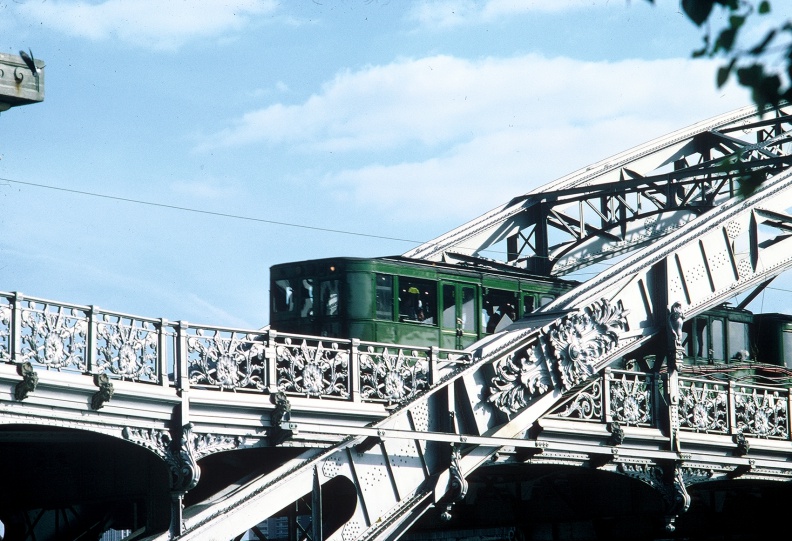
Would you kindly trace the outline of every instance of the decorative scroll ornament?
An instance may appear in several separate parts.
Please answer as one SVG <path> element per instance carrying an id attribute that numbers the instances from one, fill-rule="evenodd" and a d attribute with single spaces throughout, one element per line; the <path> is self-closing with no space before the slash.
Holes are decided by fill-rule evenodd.
<path id="1" fill-rule="evenodd" d="M 612 434 L 608 439 L 608 444 L 612 446 L 617 446 L 622 444 L 624 440 L 625 436 L 624 432 L 620 425 L 618 421 L 614 421 L 606 424 L 606 428 Z"/>
<path id="2" fill-rule="evenodd" d="M 195 435 L 192 430 L 193 426 L 191 422 L 181 427 L 181 437 L 177 440 L 173 441 L 165 457 L 171 473 L 171 490 L 177 492 L 186 492 L 196 486 L 200 478 L 201 470 L 197 463 L 197 458 L 194 445 Z M 177 447 L 176 441 L 180 442 Z"/>
<path id="3" fill-rule="evenodd" d="M 464 477 L 460 464 L 461 454 L 457 447 L 452 444 L 451 457 L 451 463 L 449 466 L 449 471 L 450 477 L 448 486 L 449 490 L 449 500 L 443 513 L 440 514 L 443 521 L 448 521 L 452 518 L 451 511 L 454 503 L 463 501 L 467 493 L 468 488 L 468 484 Z"/>
<path id="4" fill-rule="evenodd" d="M 32 364 L 29 362 L 24 362 L 17 365 L 17 372 L 23 379 L 22 381 L 17 383 L 15 387 L 15 398 L 20 401 L 26 399 L 29 393 L 35 391 L 38 381 L 38 375 L 34 370 Z"/>
<path id="5" fill-rule="evenodd" d="M 595 302 L 581 311 L 566 316 L 549 327 L 545 332 L 552 349 L 563 384 L 567 390 L 594 374 L 597 370 L 597 363 L 618 344 L 619 334 L 627 328 L 626 316 L 628 312 L 622 308 L 621 304 L 611 305 L 605 298 Z"/>
<path id="6" fill-rule="evenodd" d="M 210 434 L 199 435 L 194 433 L 192 422 L 179 429 L 180 434 L 177 440 L 167 431 L 152 429 L 139 429 L 124 427 L 123 434 L 125 439 L 151 450 L 166 462 L 171 473 L 171 490 L 178 492 L 185 492 L 195 487 L 200 478 L 200 469 L 197 463 L 199 459 L 212 453 L 237 449 L 242 443 L 240 439 L 236 437 L 217 436 Z"/>
<path id="7" fill-rule="evenodd" d="M 529 347 L 520 358 L 515 359 L 515 355 L 510 355 L 496 362 L 494 366 L 497 375 L 492 378 L 487 401 L 494 404 L 497 408 L 506 413 L 516 412 L 526 407 L 533 396 L 544 393 L 550 388 L 551 382 L 550 376 L 533 347 Z"/>
<path id="8" fill-rule="evenodd" d="M 283 427 L 283 423 L 288 423 L 291 418 L 291 405 L 286 394 L 282 391 L 277 391 L 271 398 L 275 406 L 270 416 L 271 428 L 270 436 L 271 440 L 271 445 L 278 445 L 292 434 L 291 430 Z"/>
<path id="9" fill-rule="evenodd" d="M 62 306 L 55 312 L 47 311 L 46 306 L 41 310 L 36 303 L 30 303 L 30 308 L 22 311 L 22 327 L 25 332 L 22 338 L 23 344 L 22 352 L 24 360 L 30 360 L 53 369 L 73 368 L 82 371 L 86 370 L 86 362 L 84 358 L 84 352 L 86 348 L 87 324 L 87 319 L 78 313 L 77 309 L 68 309 Z"/>
<path id="10" fill-rule="evenodd" d="M 107 374 L 94 374 L 94 383 L 99 389 L 92 397 L 91 404 L 91 408 L 95 410 L 102 408 L 104 404 L 112 398 L 114 391 L 114 387 Z"/>
<path id="11" fill-rule="evenodd" d="M 373 347 L 369 346 L 366 353 L 360 353 L 361 393 L 362 398 L 371 398 L 385 400 L 389 402 L 400 402 L 414 396 L 428 385 L 428 366 L 424 359 L 415 351 L 406 355 L 401 348 L 395 355 L 386 348 L 380 353 L 375 352 Z"/>
<path id="12" fill-rule="evenodd" d="M 261 375 L 263 368 L 264 344 L 256 340 L 256 336 L 249 334 L 241 338 L 234 336 L 229 337 L 216 330 L 212 337 L 205 336 L 202 329 L 198 329 L 195 336 L 190 336 L 187 340 L 189 354 L 197 354 L 197 358 L 191 359 L 189 370 L 189 377 L 191 385 L 209 385 L 216 386 L 223 390 L 236 390 L 242 388 L 250 388 L 262 390 L 264 386 Z"/>
<path id="13" fill-rule="evenodd" d="M 739 432 L 755 437 L 788 439 L 787 424 L 787 398 L 774 391 L 753 389 L 750 393 L 742 390 L 735 393 L 735 403 L 736 427 Z"/>
<path id="14" fill-rule="evenodd" d="M 622 463 L 619 467 L 621 473 L 645 483 L 662 493 L 666 506 L 666 530 L 671 533 L 676 529 L 675 522 L 678 515 L 687 511 L 691 503 L 691 498 L 686 489 L 685 477 L 687 476 L 691 482 L 699 482 L 710 479 L 712 473 L 708 471 L 686 469 L 676 465 L 670 470 L 672 466 L 668 465 L 666 470 L 657 465 L 651 464 L 642 464 L 632 465 Z M 667 470 L 670 475 L 665 475 Z"/>
<path id="15" fill-rule="evenodd" d="M 271 415 L 271 424 L 274 426 L 279 426 L 283 422 L 288 422 L 291 418 L 291 405 L 285 393 L 281 391 L 279 391 L 273 395 L 272 399 L 275 407 Z"/>
<path id="16" fill-rule="evenodd" d="M 676 370 L 676 366 L 682 363 L 684 357 L 683 338 L 683 331 L 684 315 L 681 302 L 674 302 L 669 309 L 668 323 L 669 335 L 669 346 L 671 358 L 675 364 L 669 368 Z"/>
<path id="17" fill-rule="evenodd" d="M 686 489 L 683 474 L 683 469 L 678 466 L 674 468 L 673 476 L 673 480 L 670 486 L 664 485 L 666 489 L 664 492 L 668 511 L 666 517 L 666 529 L 669 533 L 675 531 L 676 527 L 675 523 L 678 515 L 687 511 L 691 503 L 691 498 Z"/>
<path id="18" fill-rule="evenodd" d="M 0 362 L 11 360 L 10 342 L 11 326 L 11 306 L 4 304 L 0 306 Z"/>
<path id="19" fill-rule="evenodd" d="M 124 438 L 129 441 L 145 448 L 153 452 L 161 458 L 165 458 L 167 454 L 172 438 L 169 432 L 164 430 L 148 429 L 140 429 L 125 427 L 122 433 Z"/>
<path id="20" fill-rule="evenodd" d="M 636 426 L 640 424 L 647 423 L 651 420 L 651 408 L 650 391 L 646 379 L 640 377 L 636 374 L 632 380 L 623 374 L 621 379 L 613 379 L 610 383 L 610 397 L 611 413 L 614 420 L 629 426 Z"/>
<path id="21" fill-rule="evenodd" d="M 679 397 L 678 420 L 679 426 L 699 432 L 712 433 L 728 433 L 728 389 L 724 385 L 716 383 L 698 383 L 692 380 L 688 386 L 679 385 Z"/>
<path id="22" fill-rule="evenodd" d="M 669 311 L 669 327 L 674 347 L 681 348 L 683 341 L 683 330 L 684 316 L 681 303 L 677 301 L 672 304 Z"/>
<path id="23" fill-rule="evenodd" d="M 601 420 L 603 413 L 603 387 L 602 380 L 598 378 L 593 380 L 576 392 L 574 396 L 569 401 L 565 402 L 550 412 L 550 415 L 556 415 L 562 418 L 589 420 Z"/>
<path id="24" fill-rule="evenodd" d="M 102 344 L 97 347 L 98 360 L 97 365 L 97 370 L 111 373 L 121 378 L 136 381 L 142 380 L 151 381 L 156 379 L 157 353 L 157 332 L 153 329 L 138 327 L 131 324 L 124 325 L 119 322 L 112 322 L 109 314 L 104 314 L 101 322 L 97 324 L 97 337 Z"/>
<path id="25" fill-rule="evenodd" d="M 292 344 L 291 339 L 287 338 L 284 344 L 278 346 L 276 351 L 278 376 L 278 389 L 287 392 L 294 392 L 316 397 L 325 395 L 349 398 L 348 379 L 349 352 L 338 349 L 338 343 L 332 343 L 330 350 L 325 348 L 321 342 L 315 347 L 309 346 L 304 339 L 299 347 Z"/>
<path id="26" fill-rule="evenodd" d="M 736 448 L 734 452 L 737 456 L 743 456 L 747 455 L 750 451 L 750 444 L 747 440 L 745 436 L 742 432 L 737 432 L 739 433 L 733 435 L 732 440 L 736 445 Z"/>
<path id="27" fill-rule="evenodd" d="M 596 372 L 598 363 L 618 344 L 619 333 L 627 328 L 626 316 L 628 312 L 620 305 L 611 305 L 606 299 L 601 299 L 581 311 L 564 317 L 543 330 L 541 340 L 547 344 L 564 387 L 567 391 Z M 544 361 L 545 355 L 541 344 L 535 344 L 525 349 L 522 356 L 509 356 L 493 364 L 497 375 L 491 379 L 490 393 L 487 400 L 506 413 L 516 412 L 526 407 L 535 396 L 545 393 L 552 385 L 551 375 Z"/>

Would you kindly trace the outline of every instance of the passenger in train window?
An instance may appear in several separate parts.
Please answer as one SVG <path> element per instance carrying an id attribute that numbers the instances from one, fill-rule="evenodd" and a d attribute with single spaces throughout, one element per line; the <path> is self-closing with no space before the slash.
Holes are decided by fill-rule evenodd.
<path id="1" fill-rule="evenodd" d="M 516 320 L 516 312 L 514 306 L 510 304 L 507 304 L 499 308 L 500 316 L 499 320 L 497 324 L 494 328 L 494 332 L 500 331 L 508 326 Z"/>
<path id="2" fill-rule="evenodd" d="M 301 317 L 309 317 L 313 316 L 313 278 L 302 280 L 303 294 L 303 305 L 301 309 Z"/>
<path id="3" fill-rule="evenodd" d="M 489 335 L 494 332 L 502 316 L 501 311 L 493 311 L 489 317 L 487 323 L 486 331 Z"/>

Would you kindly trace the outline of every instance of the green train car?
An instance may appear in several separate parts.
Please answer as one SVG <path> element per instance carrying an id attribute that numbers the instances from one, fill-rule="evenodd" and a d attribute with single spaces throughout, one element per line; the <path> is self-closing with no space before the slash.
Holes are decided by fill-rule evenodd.
<path id="1" fill-rule="evenodd" d="M 270 270 L 270 328 L 283 332 L 342 338 L 357 338 L 368 341 L 459 349 L 467 347 L 488 334 L 494 333 L 572 288 L 577 282 L 531 275 L 504 265 L 500 268 L 481 265 L 466 267 L 393 256 L 377 258 L 328 258 L 273 265 Z"/>

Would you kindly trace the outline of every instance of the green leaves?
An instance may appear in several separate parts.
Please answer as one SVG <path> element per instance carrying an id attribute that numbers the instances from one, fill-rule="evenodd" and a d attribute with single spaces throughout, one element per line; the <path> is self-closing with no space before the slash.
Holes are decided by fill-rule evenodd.
<path id="1" fill-rule="evenodd" d="M 682 0 L 682 8 L 685 13 L 697 26 L 701 26 L 709 17 L 711 13 L 714 4 L 714 0 Z"/>
<path id="2" fill-rule="evenodd" d="M 792 103 L 792 21 L 780 21 L 768 31 L 753 46 L 740 49 L 739 39 L 748 22 L 754 17 L 764 16 L 772 12 L 770 0 L 681 0 L 681 7 L 686 16 L 697 26 L 702 28 L 702 48 L 692 50 L 692 58 L 709 57 L 723 57 L 727 62 L 717 69 L 716 84 L 719 89 L 734 75 L 739 85 L 750 89 L 753 101 L 761 112 L 770 107 L 778 108 L 782 103 Z M 737 182 L 739 194 L 744 197 L 750 197 L 765 179 L 765 172 L 751 170 L 740 158 L 725 159 L 720 165 L 721 172 Z M 714 24 L 726 20 L 725 24 L 718 30 L 711 29 Z M 726 17 L 712 16 L 717 11 L 725 11 Z M 646 0 L 653 4 L 655 0 Z"/>
<path id="3" fill-rule="evenodd" d="M 739 6 L 739 0 L 682 0 L 681 5 L 684 12 L 697 26 L 700 26 L 709 19 L 713 8 L 717 3 L 733 12 L 738 10 Z M 770 10 L 769 2 L 763 1 L 759 9 L 763 9 Z"/>
<path id="4" fill-rule="evenodd" d="M 731 177 L 737 184 L 736 190 L 738 195 L 743 198 L 751 196 L 760 186 L 766 179 L 766 173 L 760 169 L 756 170 L 750 168 L 748 164 L 743 160 L 742 156 L 732 155 L 722 159 L 718 164 L 716 170 L 723 175 L 727 177 Z"/>
<path id="5" fill-rule="evenodd" d="M 768 15 L 772 10 L 770 0 L 681 0 L 681 8 L 694 25 L 705 28 L 702 34 L 702 47 L 692 51 L 692 58 L 709 57 L 724 57 L 727 63 L 718 68 L 716 75 L 717 88 L 721 88 L 734 76 L 740 85 L 750 89 L 753 101 L 761 109 L 770 106 L 776 107 L 785 101 L 792 101 L 792 87 L 789 82 L 792 78 L 792 21 L 783 21 L 763 34 L 761 39 L 750 47 L 741 49 L 739 39 L 751 18 Z M 723 20 L 727 22 L 718 30 L 711 30 L 713 24 Z M 767 59 L 770 55 L 782 59 L 780 68 L 778 61 L 772 62 Z M 724 11 L 727 17 L 714 16 L 715 11 Z"/>

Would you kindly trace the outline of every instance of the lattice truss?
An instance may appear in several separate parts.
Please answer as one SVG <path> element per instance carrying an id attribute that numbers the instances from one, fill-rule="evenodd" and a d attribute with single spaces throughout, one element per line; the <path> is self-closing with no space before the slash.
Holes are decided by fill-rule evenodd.
<path id="1" fill-rule="evenodd" d="M 792 117 L 784 109 L 758 116 L 755 107 L 748 107 L 674 133 L 603 161 L 512 200 L 506 204 L 404 254 L 408 257 L 470 265 L 506 265 L 539 274 L 562 276 L 645 245 L 693 220 L 731 198 L 743 195 L 759 183 L 787 169 L 791 165 Z"/>

